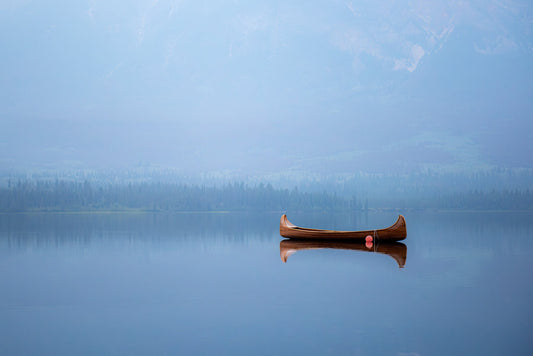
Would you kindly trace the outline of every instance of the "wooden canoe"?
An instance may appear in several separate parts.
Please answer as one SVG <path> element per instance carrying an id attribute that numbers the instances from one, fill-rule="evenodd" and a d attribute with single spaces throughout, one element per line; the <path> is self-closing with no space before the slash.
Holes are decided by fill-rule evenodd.
<path id="1" fill-rule="evenodd" d="M 353 231 L 346 231 L 324 230 L 305 228 L 296 226 L 290 222 L 285 214 L 283 214 L 280 221 L 280 235 L 287 238 L 296 239 L 329 240 L 345 240 L 364 241 L 366 237 L 370 235 L 374 241 L 397 241 L 405 239 L 407 235 L 405 219 L 402 215 L 399 215 L 398 220 L 391 226 L 387 228 L 375 230 Z"/>
<path id="2" fill-rule="evenodd" d="M 310 240 L 282 240 L 280 243 L 280 255 L 283 262 L 286 263 L 289 256 L 298 251 L 304 250 L 323 249 L 331 249 L 354 250 L 368 252 L 373 252 L 390 256 L 397 262 L 399 267 L 403 268 L 406 262 L 407 246 L 400 242 L 391 242 L 373 245 L 374 244 L 366 244 L 362 242 L 346 242 L 338 241 L 334 242 Z"/>

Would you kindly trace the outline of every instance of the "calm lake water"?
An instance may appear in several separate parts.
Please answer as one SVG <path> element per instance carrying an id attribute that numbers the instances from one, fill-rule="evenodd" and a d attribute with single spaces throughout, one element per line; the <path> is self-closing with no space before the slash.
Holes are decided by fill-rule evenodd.
<path id="1" fill-rule="evenodd" d="M 406 212 L 408 238 L 391 250 L 359 251 L 357 247 L 300 249 L 298 245 L 280 246 L 279 221 L 281 214 L 234 213 L 130 214 L 34 214 L 0 215 L 0 355 L 107 355 L 244 354 L 457 355 L 533 355 L 533 213 L 422 213 Z M 301 226 L 355 230 L 387 227 L 397 219 L 397 213 L 341 214 L 305 214 L 288 212 L 289 220 Z"/>

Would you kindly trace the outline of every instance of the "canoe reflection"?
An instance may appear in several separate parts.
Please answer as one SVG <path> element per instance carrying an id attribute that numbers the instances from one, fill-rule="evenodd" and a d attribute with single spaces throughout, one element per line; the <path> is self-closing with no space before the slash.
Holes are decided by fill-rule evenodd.
<path id="1" fill-rule="evenodd" d="M 296 240 L 282 240 L 280 243 L 280 255 L 283 262 L 287 262 L 288 257 L 300 250 L 321 249 L 332 249 L 355 250 L 369 252 L 375 252 L 388 255 L 389 256 L 396 260 L 400 268 L 404 267 L 406 262 L 407 248 L 405 244 L 398 242 L 392 242 L 373 245 L 369 245 L 359 242 L 340 242 L 318 241 Z"/>

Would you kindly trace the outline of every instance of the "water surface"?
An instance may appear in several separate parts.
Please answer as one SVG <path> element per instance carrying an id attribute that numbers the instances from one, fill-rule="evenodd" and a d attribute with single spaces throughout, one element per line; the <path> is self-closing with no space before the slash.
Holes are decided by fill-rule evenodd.
<path id="1" fill-rule="evenodd" d="M 0 355 L 117 354 L 274 354 L 433 355 L 469 354 L 490 355 L 530 355 L 533 349 L 531 256 L 533 252 L 533 214 L 527 213 L 406 213 L 408 236 L 403 242 L 405 250 L 404 266 L 389 254 L 353 249 L 321 248 L 295 249 L 284 259 L 278 228 L 280 214 L 239 213 L 217 214 L 194 213 L 162 214 L 32 214 L 0 215 Z M 372 229 L 388 226 L 396 220 L 397 212 L 362 214 L 288 214 L 291 221 L 301 226 L 341 229 Z"/>

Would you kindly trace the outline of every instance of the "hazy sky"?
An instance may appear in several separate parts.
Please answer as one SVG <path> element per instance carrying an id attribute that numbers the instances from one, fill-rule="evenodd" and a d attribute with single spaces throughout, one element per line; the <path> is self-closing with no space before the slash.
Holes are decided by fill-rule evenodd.
<path id="1" fill-rule="evenodd" d="M 342 172 L 382 169 L 415 169 L 423 167 L 483 168 L 493 166 L 533 168 L 533 3 L 529 1 L 185 1 L 1 1 L 0 8 L 0 168 L 57 168 L 130 167 L 140 163 L 193 171 L 239 170 L 244 171 L 297 169 Z"/>

